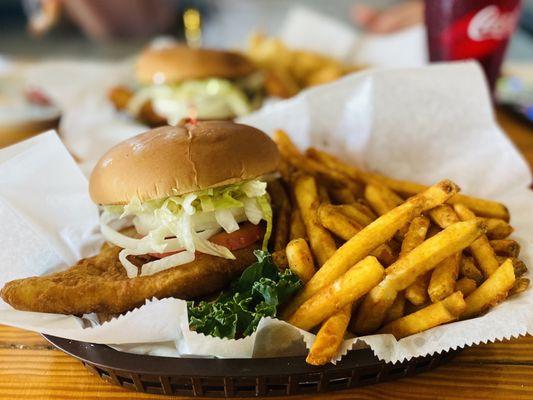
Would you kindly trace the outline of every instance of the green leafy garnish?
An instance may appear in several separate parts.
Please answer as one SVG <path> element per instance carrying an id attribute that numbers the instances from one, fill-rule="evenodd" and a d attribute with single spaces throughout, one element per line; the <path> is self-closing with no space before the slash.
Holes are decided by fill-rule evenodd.
<path id="1" fill-rule="evenodd" d="M 288 269 L 281 272 L 273 262 L 270 253 L 258 250 L 254 253 L 258 261 L 247 268 L 238 280 L 234 281 L 230 289 L 222 294 L 214 301 L 210 302 L 202 301 L 198 303 L 188 301 L 188 308 L 189 322 L 191 329 L 204 334 L 224 338 L 244 337 L 253 333 L 262 317 L 276 317 L 278 306 L 286 301 L 301 287 L 302 283 L 297 276 Z"/>

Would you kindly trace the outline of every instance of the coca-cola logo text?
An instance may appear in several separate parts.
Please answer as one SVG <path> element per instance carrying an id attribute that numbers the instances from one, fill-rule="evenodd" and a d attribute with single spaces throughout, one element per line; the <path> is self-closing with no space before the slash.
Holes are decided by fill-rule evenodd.
<path id="1" fill-rule="evenodd" d="M 519 7 L 516 7 L 514 10 L 506 12 L 502 12 L 497 5 L 491 5 L 482 9 L 476 13 L 469 23 L 467 33 L 469 38 L 474 41 L 493 40 L 500 40 L 508 38 L 513 33 L 519 14 Z"/>

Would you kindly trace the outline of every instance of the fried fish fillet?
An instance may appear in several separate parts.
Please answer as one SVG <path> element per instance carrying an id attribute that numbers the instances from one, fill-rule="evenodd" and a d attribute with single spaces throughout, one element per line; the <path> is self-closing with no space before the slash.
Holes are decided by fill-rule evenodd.
<path id="1" fill-rule="evenodd" d="M 46 276 L 21 279 L 8 282 L 0 292 L 2 299 L 18 310 L 80 315 L 86 313 L 121 313 L 143 304 L 145 299 L 173 297 L 184 299 L 189 299 L 212 293 L 223 288 L 233 278 L 240 275 L 243 270 L 255 261 L 253 250 L 257 249 L 256 244 L 233 252 L 237 260 L 229 260 L 205 254 L 197 254 L 195 261 L 188 264 L 166 270 L 153 275 L 129 279 L 118 259 L 119 247 L 108 245 L 104 245 L 98 255 L 90 258 L 83 259 L 67 270 Z"/>

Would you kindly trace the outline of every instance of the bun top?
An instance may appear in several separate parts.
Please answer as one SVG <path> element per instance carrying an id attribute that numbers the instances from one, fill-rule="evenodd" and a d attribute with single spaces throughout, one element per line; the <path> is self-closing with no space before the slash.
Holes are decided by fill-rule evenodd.
<path id="1" fill-rule="evenodd" d="M 137 61 L 136 68 L 136 76 L 139 83 L 144 84 L 165 83 L 170 84 L 192 79 L 204 79 L 209 77 L 230 78 L 235 78 L 247 75 L 255 71 L 255 66 L 244 56 L 235 52 L 206 49 L 195 49 L 181 44 L 168 47 L 160 48 L 149 48 L 142 52 Z"/>
<path id="2" fill-rule="evenodd" d="M 209 188 L 236 183 L 276 171 L 280 160 L 277 146 L 265 133 L 253 127 L 226 121 L 205 121 L 178 126 L 166 126 L 148 131 L 123 142 L 110 149 L 99 161 L 91 174 L 89 185 L 90 196 L 95 203 L 106 205 L 117 204 L 127 204 L 133 197 L 137 197 L 142 201 L 167 197 L 176 194 L 183 194 Z"/>

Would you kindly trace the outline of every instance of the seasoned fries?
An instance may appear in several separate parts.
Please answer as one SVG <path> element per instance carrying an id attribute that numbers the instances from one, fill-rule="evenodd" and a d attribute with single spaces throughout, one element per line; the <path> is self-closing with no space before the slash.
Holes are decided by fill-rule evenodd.
<path id="1" fill-rule="evenodd" d="M 391 333 L 398 339 L 456 320 L 475 317 L 505 298 L 527 290 L 530 282 L 524 275 L 527 271 L 525 263 L 517 258 L 520 250 L 518 243 L 508 237 L 513 232 L 507 208 L 498 202 L 458 194 L 459 188 L 452 182 L 445 180 L 431 187 L 394 179 L 375 173 L 366 172 L 348 164 L 321 150 L 309 148 L 303 155 L 283 131 L 277 131 L 275 138 L 285 163 L 287 180 L 295 199 L 290 219 L 290 242 L 282 256 L 274 252 L 276 262 L 289 267 L 305 282 L 304 286 L 282 311 L 281 317 L 299 328 L 308 330 L 321 325 L 307 359 L 309 364 L 322 365 L 336 358 L 347 328 L 354 334 Z M 314 269 L 313 256 L 319 265 Z M 305 240 L 309 237 L 310 249 Z"/>
<path id="2" fill-rule="evenodd" d="M 459 291 L 462 292 L 464 297 L 468 296 L 471 293 L 477 288 L 477 282 L 472 279 L 464 277 L 464 278 L 459 279 L 456 283 L 455 287 L 455 291 Z"/>
<path id="3" fill-rule="evenodd" d="M 378 217 L 374 215 L 368 213 L 372 211 L 368 209 L 364 205 L 358 203 L 348 204 L 332 206 L 347 218 L 352 221 L 364 227 L 370 223 Z"/>
<path id="4" fill-rule="evenodd" d="M 466 277 L 471 279 L 475 281 L 475 282 L 479 284 L 485 279 L 482 273 L 476 265 L 472 258 L 464 256 L 461 261 L 460 270 L 460 274 L 462 277 Z"/>
<path id="5" fill-rule="evenodd" d="M 472 210 L 477 216 L 491 218 L 497 218 L 508 222 L 510 217 L 508 209 L 503 204 L 489 200 L 476 198 L 460 194 L 457 194 L 450 199 L 448 203 L 453 204 L 460 203 Z M 403 196 L 407 197 L 412 196 L 428 188 L 427 186 L 418 184 L 412 182 L 397 180 L 377 174 L 370 174 L 370 178 L 383 184 Z"/>
<path id="6" fill-rule="evenodd" d="M 248 45 L 247 56 L 267 73 L 266 89 L 269 96 L 289 97 L 308 87 L 333 81 L 350 72 L 357 71 L 363 67 L 346 65 L 334 59 L 311 51 L 289 49 L 281 40 L 256 33 L 250 37 Z"/>
<path id="7" fill-rule="evenodd" d="M 304 283 L 309 281 L 315 272 L 313 257 L 307 243 L 304 239 L 298 238 L 300 239 L 294 239 L 287 244 L 286 249 L 286 254 L 288 266 L 300 279 Z"/>
<path id="8" fill-rule="evenodd" d="M 514 284 L 510 291 L 509 290 L 509 295 L 515 295 L 523 292 L 528 289 L 530 285 L 530 280 L 527 278 L 521 277 L 516 279 Z"/>
<path id="9" fill-rule="evenodd" d="M 501 219 L 493 218 L 486 218 L 487 232 L 487 237 L 492 240 L 495 239 L 504 239 L 511 235 L 513 231 L 513 227 L 507 222 Z"/>
<path id="10" fill-rule="evenodd" d="M 392 333 L 398 340 L 402 338 L 458 319 L 461 314 L 465 309 L 466 305 L 461 292 L 456 292 L 443 300 L 428 306 L 416 312 L 391 322 L 382 328 L 380 333 Z"/>
<path id="11" fill-rule="evenodd" d="M 347 241 L 357 234 L 362 228 L 361 226 L 354 222 L 349 221 L 331 205 L 327 204 L 324 204 L 319 207 L 318 214 L 319 220 L 322 225 L 323 226 L 337 236 Z M 391 264 L 396 260 L 396 256 L 393 250 L 386 244 L 382 244 L 369 253 L 374 256 L 383 264 L 387 266 Z"/>
<path id="12" fill-rule="evenodd" d="M 372 222 L 338 249 L 324 264 L 304 287 L 292 300 L 286 309 L 284 315 L 291 314 L 305 301 L 322 288 L 331 283 L 374 249 L 388 240 L 403 226 L 416 216 L 424 211 L 443 203 L 458 191 L 458 187 L 450 181 L 445 180 L 430 188 L 424 192 L 409 199 L 404 203 Z"/>
<path id="13" fill-rule="evenodd" d="M 506 257 L 518 257 L 520 252 L 520 245 L 516 241 L 508 239 L 504 239 L 500 240 L 491 240 L 490 243 L 496 254 Z"/>
<path id="14" fill-rule="evenodd" d="M 404 293 L 400 292 L 387 312 L 384 321 L 385 324 L 398 319 L 404 315 L 405 311 L 406 299 Z"/>
<path id="15" fill-rule="evenodd" d="M 426 236 L 430 223 L 426 216 L 415 217 L 411 222 L 402 242 L 400 256 L 401 257 L 407 254 L 423 242 Z M 427 291 L 430 277 L 429 272 L 418 277 L 416 281 L 406 289 L 405 296 L 412 304 L 419 305 L 423 304 L 427 301 L 428 295 Z"/>
<path id="16" fill-rule="evenodd" d="M 470 248 L 472 253 L 485 277 L 486 278 L 490 276 L 499 266 L 495 253 L 486 236 L 482 235 L 481 237 L 471 244 Z M 454 209 L 459 216 L 463 221 L 476 219 L 475 214 L 462 204 L 454 204 Z"/>
<path id="17" fill-rule="evenodd" d="M 295 179 L 294 188 L 295 197 L 309 238 L 311 247 L 319 265 L 323 265 L 332 255 L 336 250 L 336 246 L 334 241 L 330 234 L 321 226 L 317 219 L 317 213 L 319 202 L 316 183 L 313 177 L 308 175 L 303 175 Z"/>
<path id="18" fill-rule="evenodd" d="M 287 320 L 291 324 L 302 329 L 309 330 L 335 313 L 345 306 L 351 304 L 368 292 L 382 280 L 384 275 L 384 269 L 375 257 L 369 256 L 364 259 L 352 267 L 344 274 L 327 286 L 318 291 L 298 308 Z"/>
<path id="19" fill-rule="evenodd" d="M 326 320 L 318 332 L 315 341 L 312 346 L 306 359 L 306 362 L 312 365 L 323 365 L 330 361 L 336 355 L 339 348 L 342 343 L 351 315 L 352 305 L 350 304 L 345 306 L 338 312 Z"/>
<path id="20" fill-rule="evenodd" d="M 440 262 L 446 258 L 466 248 L 484 232 L 485 228 L 481 220 L 473 220 L 454 224 L 424 242 L 408 254 L 401 258 L 386 271 L 387 275 L 385 279 L 365 297 L 359 309 L 354 328 L 356 334 L 368 334 L 379 328 L 383 322 L 387 311 L 394 301 L 397 293 L 412 284 L 418 277 L 434 268 Z"/>
<path id="21" fill-rule="evenodd" d="M 481 285 L 465 299 L 466 303 L 466 309 L 460 318 L 469 318 L 484 313 L 486 310 L 504 300 L 515 283 L 515 278 L 514 271 L 511 260 L 507 260 Z"/>
<path id="22" fill-rule="evenodd" d="M 290 240 L 301 238 L 305 239 L 307 236 L 305 226 L 300 213 L 299 209 L 297 207 L 293 207 L 291 214 L 290 236 Z"/>
<path id="23" fill-rule="evenodd" d="M 461 262 L 462 253 L 458 252 L 445 259 L 435 267 L 435 268 L 432 272 L 430 281 L 428 287 L 428 291 L 430 299 L 434 303 L 447 297 L 454 292 Z"/>
<path id="24" fill-rule="evenodd" d="M 379 183 L 386 186 L 401 196 L 405 198 L 415 195 L 427 189 L 427 186 L 407 181 L 394 179 L 386 176 L 374 173 L 363 172 L 352 166 L 348 165 L 331 155 L 313 148 L 309 148 L 307 152 L 310 158 L 321 161 L 326 166 L 337 171 L 354 180 L 369 183 Z M 449 200 L 449 204 L 461 203 L 473 211 L 476 215 L 484 217 L 501 219 L 508 222 L 509 220 L 509 214 L 508 210 L 503 204 L 489 200 L 476 198 L 460 194 L 457 194 Z"/>
<path id="25" fill-rule="evenodd" d="M 402 203 L 402 199 L 398 197 L 389 189 L 384 186 L 380 186 L 372 184 L 367 184 L 364 194 L 365 198 L 368 202 L 373 210 L 379 215 L 383 215 L 398 205 Z"/>
<path id="26" fill-rule="evenodd" d="M 354 193 L 349 188 L 345 187 L 340 187 L 342 188 L 332 188 L 329 192 L 333 200 L 336 204 L 350 204 L 355 202 L 356 200 Z"/>
<path id="27" fill-rule="evenodd" d="M 274 250 L 276 251 L 284 249 L 289 239 L 289 222 L 291 211 L 291 205 L 287 194 L 285 190 L 279 182 L 280 181 L 274 181 L 269 186 L 269 190 L 272 194 L 271 198 L 275 199 L 274 204 L 276 207 L 276 221 L 273 239 L 274 243 Z"/>

